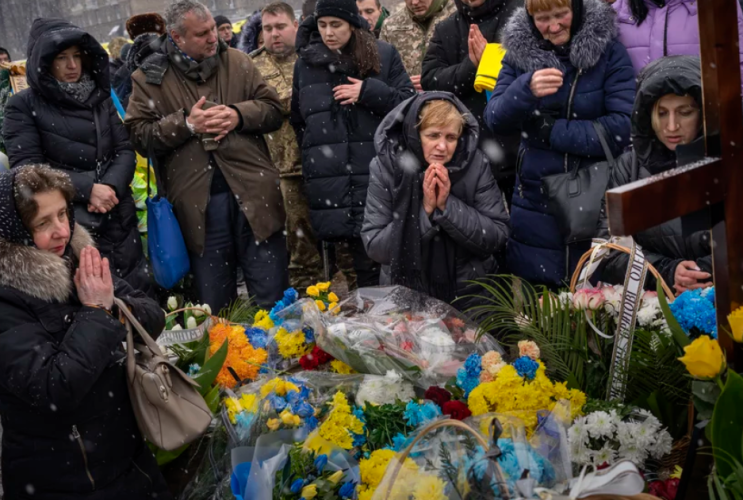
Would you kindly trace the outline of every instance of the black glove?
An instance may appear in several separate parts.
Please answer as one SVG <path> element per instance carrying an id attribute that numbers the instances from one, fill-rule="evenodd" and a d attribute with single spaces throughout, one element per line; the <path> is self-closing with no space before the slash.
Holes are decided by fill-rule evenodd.
<path id="1" fill-rule="evenodd" d="M 523 124 L 523 132 L 527 135 L 525 137 L 530 145 L 539 148 L 546 149 L 550 149 L 550 136 L 556 120 L 556 118 L 549 114 L 543 114 L 532 117 Z"/>

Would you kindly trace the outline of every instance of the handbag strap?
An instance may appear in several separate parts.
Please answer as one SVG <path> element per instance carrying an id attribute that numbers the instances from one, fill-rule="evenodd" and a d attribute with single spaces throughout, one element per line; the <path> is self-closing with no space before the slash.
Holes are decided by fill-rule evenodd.
<path id="1" fill-rule="evenodd" d="M 134 347 L 132 334 L 134 329 L 137 331 L 147 347 L 155 354 L 162 355 L 162 352 L 159 345 L 154 340 L 129 309 L 126 303 L 115 297 L 114 302 L 118 308 L 123 318 L 128 330 L 127 337 L 127 353 L 133 353 Z"/>
<path id="2" fill-rule="evenodd" d="M 615 158 L 610 148 L 607 140 L 608 136 L 607 132 L 605 128 L 601 123 L 597 121 L 593 121 L 592 123 L 602 147 L 605 155 L 608 161 L 610 168 L 613 168 L 615 164 Z"/>

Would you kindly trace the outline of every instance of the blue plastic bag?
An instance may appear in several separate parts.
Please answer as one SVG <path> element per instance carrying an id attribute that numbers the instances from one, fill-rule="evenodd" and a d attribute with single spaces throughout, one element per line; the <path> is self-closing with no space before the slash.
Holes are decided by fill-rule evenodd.
<path id="1" fill-rule="evenodd" d="M 148 252 L 155 279 L 159 285 L 166 289 L 170 289 L 178 283 L 188 272 L 190 268 L 189 256 L 179 224 L 173 212 L 172 206 L 168 200 L 159 196 L 146 199 L 147 211 L 148 235 Z"/>

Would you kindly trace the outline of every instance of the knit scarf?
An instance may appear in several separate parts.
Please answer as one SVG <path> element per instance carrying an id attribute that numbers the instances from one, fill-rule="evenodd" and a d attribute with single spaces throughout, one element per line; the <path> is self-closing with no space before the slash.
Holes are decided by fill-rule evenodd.
<path id="1" fill-rule="evenodd" d="M 166 50 L 170 63 L 174 65 L 183 72 L 188 79 L 198 82 L 205 82 L 215 74 L 219 66 L 219 57 L 221 52 L 227 48 L 226 43 L 219 39 L 216 53 L 200 62 L 197 61 L 181 50 L 169 34 L 168 39 L 170 43 L 166 43 Z"/>
<path id="2" fill-rule="evenodd" d="M 85 103 L 96 88 L 96 84 L 88 72 L 83 72 L 79 82 L 63 82 L 57 81 L 60 88 L 70 95 L 76 100 L 81 103 Z"/>

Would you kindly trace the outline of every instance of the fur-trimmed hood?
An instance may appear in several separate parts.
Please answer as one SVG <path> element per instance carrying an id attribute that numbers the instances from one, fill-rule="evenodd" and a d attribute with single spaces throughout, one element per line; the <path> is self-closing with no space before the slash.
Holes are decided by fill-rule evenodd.
<path id="1" fill-rule="evenodd" d="M 70 263 L 68 259 L 34 247 L 4 240 L 0 240 L 0 286 L 12 288 L 38 299 L 50 302 L 55 301 L 64 302 L 69 298 L 72 291 L 73 279 Z M 87 246 L 95 246 L 93 239 L 84 228 L 76 224 L 69 245 L 71 251 L 75 258 L 79 257 L 81 250 Z"/>
<path id="2" fill-rule="evenodd" d="M 603 0 L 584 0 L 583 21 L 579 31 L 572 37 L 569 56 L 571 64 L 580 70 L 587 70 L 595 66 L 610 43 L 617 37 L 618 31 L 615 20 L 616 14 L 612 7 Z M 536 38 L 531 20 L 525 8 L 519 8 L 507 23 L 503 33 L 503 44 L 507 51 L 506 57 L 508 62 L 523 71 L 529 72 L 547 68 L 565 68 L 555 52 L 545 49 L 541 40 Z"/>

